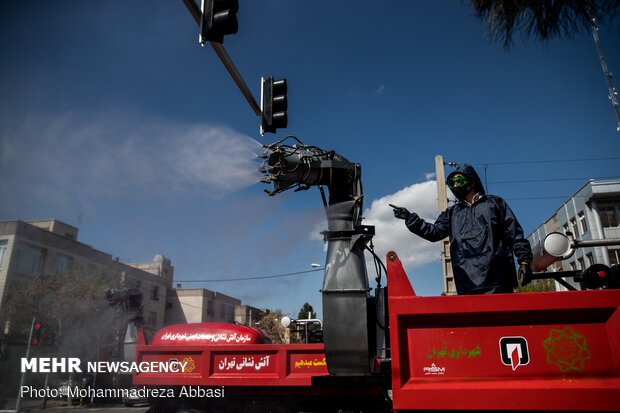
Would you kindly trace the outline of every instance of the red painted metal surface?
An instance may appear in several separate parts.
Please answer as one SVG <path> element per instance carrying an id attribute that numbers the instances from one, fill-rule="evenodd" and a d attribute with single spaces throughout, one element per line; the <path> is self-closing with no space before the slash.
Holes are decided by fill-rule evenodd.
<path id="1" fill-rule="evenodd" d="M 134 385 L 201 386 L 311 386 L 311 376 L 328 375 L 325 360 L 323 344 L 296 344 L 290 345 L 246 344 L 230 346 L 214 345 L 146 345 L 140 342 L 137 347 L 136 362 L 165 362 L 176 361 L 187 364 L 183 372 L 138 373 L 134 375 L 133 381 Z"/>
<path id="2" fill-rule="evenodd" d="M 431 409 L 448 410 L 548 410 L 571 411 L 618 411 L 620 407 L 620 290 L 555 292 L 443 297 L 420 297 L 416 296 L 396 254 L 391 252 L 388 256 L 387 269 L 392 360 L 393 404 L 396 412 Z"/>
<path id="3" fill-rule="evenodd" d="M 190 323 L 167 326 L 156 333 L 152 340 L 152 345 L 192 345 L 196 344 L 209 345 L 224 345 L 255 344 L 264 343 L 268 338 L 267 334 L 257 328 L 251 328 L 239 325 L 222 323 Z"/>

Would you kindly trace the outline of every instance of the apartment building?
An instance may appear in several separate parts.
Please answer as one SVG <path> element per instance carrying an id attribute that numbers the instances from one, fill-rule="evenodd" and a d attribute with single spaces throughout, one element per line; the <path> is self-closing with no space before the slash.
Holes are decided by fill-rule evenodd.
<path id="1" fill-rule="evenodd" d="M 269 310 L 261 310 L 248 305 L 242 305 L 241 300 L 221 293 L 200 288 L 182 289 L 180 285 L 173 289 L 174 268 L 169 259 L 160 254 L 156 254 L 152 262 L 127 264 L 119 262 L 110 255 L 78 241 L 78 228 L 54 219 L 48 220 L 26 221 L 15 220 L 0 222 L 0 309 L 4 304 L 9 288 L 18 288 L 40 276 L 62 274 L 72 269 L 99 269 L 119 276 L 119 284 L 110 287 L 139 288 L 143 294 L 143 315 L 149 330 L 156 331 L 167 325 L 182 323 L 211 322 L 237 323 L 251 325 L 259 320 Z"/>
<path id="2" fill-rule="evenodd" d="M 534 252 L 540 251 L 540 246 L 546 235 L 552 232 L 572 233 L 575 238 L 582 240 L 592 240 L 616 238 L 620 238 L 620 180 L 602 181 L 589 180 L 572 196 L 560 206 L 552 216 L 532 232 L 528 237 Z M 596 263 L 604 264 L 609 266 L 620 263 L 620 245 L 614 246 L 581 248 L 576 250 L 574 255 L 568 259 L 554 263 L 547 271 L 557 271 L 582 270 Z M 571 284 L 578 288 L 579 286 L 569 280 Z"/>
<path id="3" fill-rule="evenodd" d="M 182 288 L 178 283 L 176 288 L 172 289 L 168 292 L 165 317 L 167 325 L 186 323 L 213 322 L 232 323 L 237 323 L 245 325 L 251 325 L 259 320 L 268 310 L 260 310 L 247 305 L 241 305 L 241 300 L 221 293 L 201 288 Z"/>
<path id="4" fill-rule="evenodd" d="M 138 287 L 144 292 L 143 313 L 149 327 L 153 329 L 161 329 L 164 325 L 165 306 L 167 293 L 171 287 L 174 273 L 170 260 L 161 255 L 156 255 L 152 263 L 136 264 L 123 264 L 109 254 L 97 250 L 88 245 L 78 241 L 78 228 L 54 219 L 47 220 L 25 221 L 18 220 L 0 221 L 0 308 L 4 305 L 8 289 L 18 288 L 40 276 L 64 274 L 71 269 L 99 269 L 119 276 L 120 285 L 111 287 Z"/>

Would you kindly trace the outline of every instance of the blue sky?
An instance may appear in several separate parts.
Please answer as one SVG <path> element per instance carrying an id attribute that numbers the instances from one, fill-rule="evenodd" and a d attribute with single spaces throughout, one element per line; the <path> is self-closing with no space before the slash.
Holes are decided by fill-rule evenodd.
<path id="1" fill-rule="evenodd" d="M 1 1 L 0 5 L 0 175 L 0 220 L 56 218 L 80 228 L 79 240 L 128 262 L 148 262 L 159 252 L 172 259 L 176 279 L 186 287 L 205 287 L 241 298 L 245 304 L 296 313 L 306 300 L 320 312 L 322 272 L 246 282 L 190 283 L 186 280 L 222 279 L 280 274 L 309 270 L 311 263 L 324 264 L 324 245 L 318 233 L 325 225 L 318 190 L 267 197 L 257 179 L 255 153 L 264 145 L 291 134 L 308 144 L 335 151 L 362 165 L 367 223 L 377 225 L 375 245 L 381 255 L 390 250 L 398 251 L 418 295 L 439 295 L 443 289 L 438 246 L 418 239 L 392 218 L 387 202 L 401 204 L 429 219 L 437 217 L 433 157 L 441 154 L 447 162 L 472 163 L 488 183 L 488 192 L 507 198 L 527 234 L 555 212 L 556 208 L 590 178 L 619 177 L 620 137 L 592 36 L 587 33 L 543 44 L 518 37 L 508 53 L 500 44 L 486 41 L 484 25 L 474 18 L 467 1 L 383 1 L 331 2 L 300 0 L 240 0 L 239 33 L 225 38 L 224 46 L 257 99 L 260 94 L 260 76 L 288 79 L 289 128 L 260 137 L 258 120 L 211 48 L 198 45 L 198 28 L 181 1 Z M 620 72 L 620 22 L 600 27 L 601 41 L 610 70 Z M 546 182 L 506 183 L 542 179 Z"/>

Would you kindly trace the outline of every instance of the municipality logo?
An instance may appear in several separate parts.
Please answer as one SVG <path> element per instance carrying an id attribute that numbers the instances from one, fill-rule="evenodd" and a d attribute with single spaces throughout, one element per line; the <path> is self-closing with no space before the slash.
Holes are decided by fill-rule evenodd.
<path id="1" fill-rule="evenodd" d="M 527 340 L 523 337 L 502 337 L 499 342 L 500 348 L 501 360 L 504 365 L 511 366 L 514 372 L 519 366 L 527 365 L 529 362 L 529 354 Z"/>

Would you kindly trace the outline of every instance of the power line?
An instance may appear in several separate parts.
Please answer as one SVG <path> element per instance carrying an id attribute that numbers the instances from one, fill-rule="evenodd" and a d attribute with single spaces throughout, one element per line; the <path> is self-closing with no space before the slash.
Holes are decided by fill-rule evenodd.
<path id="1" fill-rule="evenodd" d="M 571 197 L 569 196 L 543 196 L 539 197 L 529 197 L 509 198 L 505 198 L 505 200 L 531 200 L 550 199 L 567 199 Z"/>
<path id="2" fill-rule="evenodd" d="M 489 165 L 500 165 L 523 164 L 552 163 L 575 162 L 598 161 L 615 160 L 619 160 L 620 157 L 605 157 L 601 158 L 586 158 L 564 159 L 541 160 L 519 161 L 510 161 L 488 162 L 483 162 L 469 163 L 475 165 L 481 165 L 485 167 Z M 455 167 L 463 165 L 466 163 L 451 161 L 453 162 L 446 162 L 443 164 L 450 166 Z"/>
<path id="3" fill-rule="evenodd" d="M 500 184 L 523 183 L 547 182 L 568 181 L 574 181 L 594 179 L 618 179 L 618 176 L 608 176 L 604 177 L 597 177 L 575 178 L 566 178 L 544 179 L 518 180 L 506 181 L 493 181 L 487 183 L 491 184 Z"/>
<path id="4" fill-rule="evenodd" d="M 495 162 L 477 163 L 477 165 L 497 165 L 520 164 L 524 164 L 547 163 L 552 163 L 575 162 L 595 161 L 614 160 L 619 160 L 620 157 L 608 157 L 604 158 L 581 158 L 575 159 L 553 160 L 547 160 L 525 161 L 515 161 Z"/>
<path id="5" fill-rule="evenodd" d="M 314 272 L 321 271 L 325 268 L 317 268 L 317 269 L 288 273 L 275 275 L 259 276 L 247 277 L 224 279 L 198 280 L 176 280 L 176 282 L 196 283 L 203 282 L 219 282 L 240 281 L 249 280 L 264 279 L 282 277 L 297 275 Z"/>

